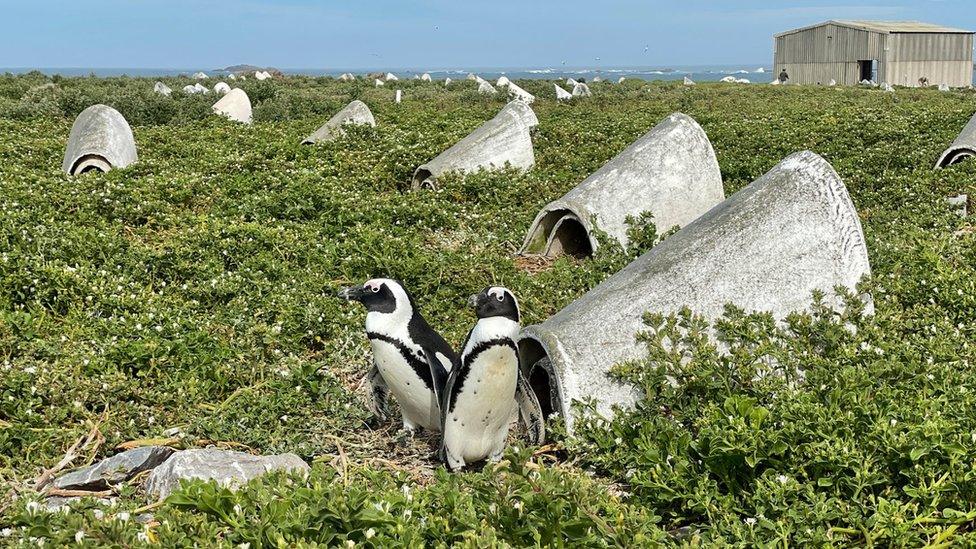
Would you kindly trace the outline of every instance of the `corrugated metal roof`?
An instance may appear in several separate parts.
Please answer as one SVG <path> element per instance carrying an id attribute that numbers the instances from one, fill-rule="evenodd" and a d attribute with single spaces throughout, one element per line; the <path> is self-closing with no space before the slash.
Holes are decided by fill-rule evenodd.
<path id="1" fill-rule="evenodd" d="M 777 37 L 831 24 L 881 33 L 929 33 L 972 34 L 973 31 L 915 21 L 878 21 L 856 20 L 832 20 L 779 33 L 775 35 Z"/>

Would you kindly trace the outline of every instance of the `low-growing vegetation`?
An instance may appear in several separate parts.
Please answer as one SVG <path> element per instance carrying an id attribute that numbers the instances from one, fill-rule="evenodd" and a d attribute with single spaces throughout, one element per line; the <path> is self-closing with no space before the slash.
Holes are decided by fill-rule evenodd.
<path id="1" fill-rule="evenodd" d="M 593 97 L 557 105 L 550 81 L 519 82 L 536 97 L 535 169 L 445 178 L 435 190 L 408 192 L 412 171 L 498 112 L 504 98 L 479 96 L 473 83 L 398 82 L 396 86 L 298 77 L 239 83 L 253 102 L 255 123 L 248 128 L 211 115 L 212 95 L 154 95 L 150 78 L 48 78 L 35 74 L 0 77 L 0 543 L 218 545 L 590 546 L 815 544 L 900 545 L 976 544 L 976 378 L 972 342 L 976 327 L 976 227 L 945 202 L 946 196 L 976 192 L 976 161 L 933 171 L 936 158 L 976 110 L 974 93 L 899 89 L 893 94 L 867 89 L 626 82 L 591 84 Z M 643 388 L 647 400 L 609 421 L 591 417 L 567 438 L 556 423 L 553 443 L 537 449 L 515 443 L 501 463 L 453 476 L 434 463 L 434 439 L 399 440 L 395 425 L 378 423 L 365 411 L 363 381 L 370 359 L 361 310 L 334 298 L 336 288 L 377 276 L 396 276 L 413 292 L 428 319 L 456 346 L 474 321 L 463 300 L 488 284 L 504 284 L 519 297 L 526 324 L 542 321 L 626 264 L 635 252 L 604 245 L 594 259 L 534 260 L 514 257 L 538 208 L 571 188 L 674 110 L 694 116 L 712 140 L 729 196 L 797 150 L 811 149 L 829 160 L 848 186 L 866 235 L 874 276 L 862 288 L 874 298 L 872 315 L 852 296 L 843 316 L 819 306 L 782 322 L 732 309 L 716 325 L 724 353 L 706 337 L 707 323 L 690 311 L 671 317 L 648 315 L 647 359 L 619 366 L 615 373 Z M 32 481 L 93 428 L 97 434 L 72 465 L 81 465 L 151 438 L 179 447 L 217 446 L 266 453 L 294 452 L 314 465 L 310 477 L 271 474 L 236 492 L 197 482 L 155 505 L 133 484 L 117 488 L 110 503 L 84 498 L 64 512 L 46 512 Z M 133 126 L 140 161 L 125 170 L 69 178 L 59 168 L 73 117 L 95 102 L 116 107 Z M 303 147 L 301 140 L 353 98 L 371 107 L 378 127 L 351 129 L 338 141 Z M 669 232 L 636 218 L 631 235 L 642 251 Z M 175 91 L 190 80 L 165 78 Z M 392 102 L 395 87 L 405 90 L 402 104 Z"/>

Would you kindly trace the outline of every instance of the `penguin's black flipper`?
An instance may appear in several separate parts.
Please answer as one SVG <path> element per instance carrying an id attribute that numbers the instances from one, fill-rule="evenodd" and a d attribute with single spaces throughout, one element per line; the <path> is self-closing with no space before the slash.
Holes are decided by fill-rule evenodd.
<path id="1" fill-rule="evenodd" d="M 515 398 L 519 408 L 519 414 L 526 428 L 530 444 L 539 445 L 543 443 L 545 439 L 545 430 L 544 415 L 537 397 L 519 368 L 517 385 Z"/>
<path id="2" fill-rule="evenodd" d="M 447 383 L 449 375 L 449 370 L 445 368 L 444 364 L 438 359 L 435 352 L 427 348 L 423 349 L 430 371 L 433 391 L 436 401 L 440 408 L 443 398 L 444 389 Z"/>
<path id="3" fill-rule="evenodd" d="M 367 401 L 367 406 L 374 415 L 383 422 L 389 417 L 389 397 L 390 391 L 377 366 L 374 363 L 367 375 L 367 380 L 370 385 Z"/>

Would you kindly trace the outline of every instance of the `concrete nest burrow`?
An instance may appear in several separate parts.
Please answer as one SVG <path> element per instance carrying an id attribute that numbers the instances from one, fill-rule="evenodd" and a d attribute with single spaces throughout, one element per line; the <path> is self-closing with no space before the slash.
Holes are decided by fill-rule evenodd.
<path id="1" fill-rule="evenodd" d="M 94 171 L 106 172 L 112 169 L 125 167 L 137 161 L 138 157 L 132 130 L 123 116 L 116 110 L 105 105 L 92 105 L 79 114 L 72 126 L 65 151 L 62 168 L 67 174 L 74 175 Z"/>
<path id="2" fill-rule="evenodd" d="M 659 233 L 688 224 L 725 199 L 719 166 L 713 149 L 704 131 L 692 118 L 680 113 L 675 113 L 666 118 L 566 194 L 545 206 L 536 217 L 529 229 L 520 253 L 525 254 L 590 256 L 598 247 L 597 232 L 601 231 L 625 247 L 629 246 L 628 218 L 636 218 L 649 211 Z"/>
<path id="3" fill-rule="evenodd" d="M 607 376 L 613 365 L 646 357 L 646 344 L 637 341 L 636 334 L 649 329 L 643 322 L 644 313 L 674 314 L 686 307 L 712 321 L 720 318 L 729 302 L 747 311 L 769 312 L 779 321 L 792 312 L 809 310 L 814 292 L 824 292 L 826 305 L 840 310 L 845 302 L 833 292 L 837 286 L 853 289 L 871 271 L 861 226 L 845 186 L 831 166 L 814 152 L 792 154 L 759 179 L 707 212 L 542 323 L 525 327 L 518 336 L 521 364 L 540 400 L 547 402 L 551 413 L 560 413 L 571 433 L 575 419 L 572 402 L 593 399 L 598 413 L 611 418 L 615 406 L 632 407 L 642 396 L 636 388 Z M 873 310 L 869 296 L 862 296 L 869 312 Z"/>
<path id="4" fill-rule="evenodd" d="M 433 187 L 438 177 L 449 172 L 470 173 L 483 169 L 497 170 L 507 167 L 523 170 L 528 170 L 535 164 L 535 159 L 530 130 L 538 124 L 537 118 L 529 105 L 517 99 L 508 103 L 495 117 L 481 125 L 454 145 L 440 154 L 432 160 L 420 166 L 416 169 L 412 178 L 412 188 Z"/>
<path id="5" fill-rule="evenodd" d="M 976 115 L 973 115 L 960 133 L 940 157 L 936 164 L 936 168 L 942 168 L 959 163 L 976 156 Z"/>
<path id="6" fill-rule="evenodd" d="M 314 132 L 302 141 L 302 144 L 312 144 L 322 141 L 331 141 L 343 133 L 343 126 L 348 124 L 359 125 L 367 125 L 372 127 L 376 126 L 375 118 L 367 105 L 359 100 L 353 100 Z"/>

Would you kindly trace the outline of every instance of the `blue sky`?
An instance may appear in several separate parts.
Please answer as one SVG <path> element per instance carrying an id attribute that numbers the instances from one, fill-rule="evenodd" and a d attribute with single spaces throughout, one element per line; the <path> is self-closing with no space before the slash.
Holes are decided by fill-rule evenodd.
<path id="1" fill-rule="evenodd" d="M 84 67 L 213 68 L 239 63 L 286 68 L 443 68 L 569 66 L 585 67 L 732 64 L 770 64 L 771 36 L 775 32 L 828 19 L 913 19 L 976 30 L 976 0 L 811 0 L 790 2 L 681 0 L 677 1 L 603 0 L 521 1 L 505 0 L 466 1 L 308 0 L 76 0 L 72 1 L 0 0 L 4 21 L 0 39 L 0 67 Z"/>

